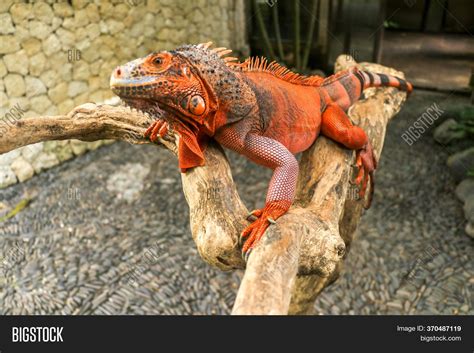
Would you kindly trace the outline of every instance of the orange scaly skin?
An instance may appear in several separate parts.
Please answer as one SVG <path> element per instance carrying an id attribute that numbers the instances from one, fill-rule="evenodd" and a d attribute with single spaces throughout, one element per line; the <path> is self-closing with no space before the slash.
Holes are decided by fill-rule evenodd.
<path id="1" fill-rule="evenodd" d="M 154 53 L 116 68 L 112 74 L 110 83 L 112 90 L 131 106 L 158 117 L 144 135 L 155 141 L 158 136 L 163 136 L 171 129 L 178 133 L 178 160 L 182 172 L 205 163 L 203 152 L 208 139 L 213 138 L 225 147 L 240 153 L 256 163 L 272 169 L 273 173 L 268 190 L 265 206 L 251 213 L 256 219 L 241 234 L 246 240 L 241 251 L 247 256 L 260 240 L 268 226 L 288 211 L 294 199 L 298 172 L 298 164 L 293 154 L 309 149 L 320 133 L 350 149 L 356 150 L 356 165 L 359 169 L 355 182 L 360 188 L 360 198 L 364 198 L 369 182 L 370 192 L 366 207 L 370 207 L 373 191 L 373 174 L 377 164 L 370 142 L 362 129 L 352 124 L 346 113 L 350 106 L 360 98 L 363 90 L 369 87 L 392 86 L 411 93 L 413 87 L 407 81 L 387 75 L 372 73 L 353 68 L 324 79 L 317 76 L 305 77 L 292 72 L 276 63 L 268 63 L 265 59 L 251 58 L 242 63 L 235 63 L 235 58 L 225 57 L 231 51 L 224 48 L 210 49 L 210 44 L 188 45 L 169 51 Z"/>

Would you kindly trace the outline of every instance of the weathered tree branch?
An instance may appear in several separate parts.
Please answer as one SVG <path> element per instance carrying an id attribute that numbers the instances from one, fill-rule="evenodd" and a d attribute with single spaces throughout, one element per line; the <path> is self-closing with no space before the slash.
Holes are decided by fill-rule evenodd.
<path id="1" fill-rule="evenodd" d="M 362 203 L 353 199 L 349 181 L 352 175 L 353 152 L 343 148 L 322 136 L 302 157 L 296 202 L 289 212 L 278 220 L 277 224 L 270 227 L 261 242 L 251 254 L 232 314 L 301 314 L 310 312 L 317 294 L 337 278 L 342 267 L 342 261 L 350 245 L 362 211 Z M 190 209 L 190 221 L 193 238 L 200 254 L 206 262 L 223 270 L 242 269 L 245 265 L 240 253 L 238 236 L 247 223 L 247 210 L 239 196 L 232 178 L 228 162 L 221 148 L 212 142 L 205 151 L 206 165 L 193 169 L 182 175 L 183 190 Z M 76 139 L 87 141 L 102 139 L 116 139 L 138 144 L 151 143 L 142 137 L 150 122 L 150 117 L 127 108 L 89 103 L 78 107 L 66 116 L 25 118 L 8 127 L 0 141 L 0 154 L 28 144 L 49 140 Z M 377 156 L 381 153 L 387 123 L 399 110 L 405 98 L 405 94 L 391 88 L 384 88 L 354 106 L 350 113 L 351 118 L 369 134 Z M 159 140 L 161 145 L 176 153 L 176 136 L 171 135 Z M 373 64 L 361 64 L 365 69 L 403 76 L 399 72 Z M 338 60 L 337 67 L 342 69 L 356 64 L 342 55 Z"/>
<path id="2" fill-rule="evenodd" d="M 152 143 L 142 136 L 151 122 L 151 118 L 134 110 L 122 107 L 117 107 L 88 103 L 77 107 L 67 115 L 24 118 L 6 126 L 7 131 L 3 133 L 0 143 L 0 154 L 27 145 L 43 141 L 54 140 L 77 139 L 84 141 L 93 141 L 103 139 L 110 139 L 123 140 L 139 144 Z M 174 144 L 161 140 L 170 150 L 175 150 Z"/>

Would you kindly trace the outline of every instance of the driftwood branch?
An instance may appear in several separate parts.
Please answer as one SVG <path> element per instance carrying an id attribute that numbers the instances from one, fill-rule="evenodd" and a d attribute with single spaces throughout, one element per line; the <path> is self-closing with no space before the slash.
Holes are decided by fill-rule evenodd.
<path id="1" fill-rule="evenodd" d="M 190 222 L 193 238 L 200 254 L 206 262 L 223 270 L 246 269 L 233 310 L 233 314 L 301 314 L 311 312 L 316 296 L 339 276 L 344 257 L 350 247 L 362 210 L 362 202 L 354 199 L 355 192 L 351 189 L 352 167 L 354 153 L 321 136 L 316 143 L 302 155 L 296 202 L 290 211 L 269 228 L 261 242 L 252 253 L 246 266 L 241 256 L 238 235 L 248 223 L 246 219 L 247 211 L 237 192 L 225 154 L 217 144 L 211 143 L 205 151 L 206 165 L 193 169 L 182 175 L 183 190 L 190 209 Z M 28 144 L 49 140 L 76 139 L 87 141 L 102 139 L 124 140 L 138 144 L 151 143 L 142 137 L 151 120 L 148 116 L 124 107 L 115 107 L 88 103 L 63 116 L 37 117 L 25 118 L 8 127 L 0 141 L 0 154 Z M 390 118 L 397 113 L 405 99 L 405 94 L 391 87 L 368 92 L 369 97 L 353 106 L 349 114 L 354 122 L 367 130 L 378 158 L 382 149 L 386 126 Z M 402 73 L 374 64 L 359 64 L 365 69 L 402 76 Z M 171 135 L 159 140 L 159 144 L 175 153 L 177 136 Z M 336 63 L 336 69 L 344 69 L 357 63 L 342 55 Z"/>

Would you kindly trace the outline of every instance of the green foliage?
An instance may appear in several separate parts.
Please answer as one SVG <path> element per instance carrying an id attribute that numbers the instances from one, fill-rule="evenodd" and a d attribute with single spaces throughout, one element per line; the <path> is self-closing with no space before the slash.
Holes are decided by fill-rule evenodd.
<path id="1" fill-rule="evenodd" d="M 397 22 L 393 21 L 389 21 L 391 20 L 387 21 L 383 21 L 385 22 L 383 24 L 385 28 L 396 28 L 394 29 L 400 28 L 400 26 Z"/>
<path id="2" fill-rule="evenodd" d="M 459 124 L 456 130 L 459 131 L 464 131 L 466 134 L 468 138 L 474 138 L 474 107 L 472 106 L 467 106 L 461 110 L 458 118 L 458 122 Z"/>
<path id="3" fill-rule="evenodd" d="M 278 9 L 278 2 L 274 1 L 262 3 L 256 0 L 252 0 L 252 7 L 265 54 L 270 61 L 275 60 L 295 69 L 301 73 L 308 69 L 308 62 L 313 42 L 318 12 L 318 0 L 312 0 L 311 7 L 309 10 L 305 9 L 302 14 L 310 17 L 308 28 L 303 31 L 306 33 L 306 38 L 301 38 L 301 9 L 300 1 L 293 1 L 293 12 L 289 15 L 293 16 L 293 32 L 294 36 L 292 44 L 293 49 L 292 58 L 288 60 L 289 56 L 285 54 L 281 36 Z M 273 25 L 274 35 L 275 41 L 271 40 L 269 33 L 264 20 L 264 10 L 268 10 L 268 6 L 270 6 Z"/>
<path id="4" fill-rule="evenodd" d="M 9 212 L 9 213 L 4 216 L 0 217 L 0 223 L 5 221 L 13 217 L 27 207 L 31 201 L 31 199 L 27 198 L 22 200 Z"/>

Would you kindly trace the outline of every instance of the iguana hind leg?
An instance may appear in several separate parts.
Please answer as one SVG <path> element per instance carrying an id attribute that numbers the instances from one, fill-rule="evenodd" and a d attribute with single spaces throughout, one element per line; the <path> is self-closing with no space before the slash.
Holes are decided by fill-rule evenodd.
<path id="1" fill-rule="evenodd" d="M 356 159 L 356 165 L 358 169 L 358 173 L 354 183 L 360 187 L 359 194 L 360 198 L 364 198 L 366 193 L 367 185 L 370 181 L 370 193 L 368 197 L 367 204 L 363 207 L 369 208 L 372 200 L 374 187 L 374 172 L 377 166 L 377 162 L 374 155 L 372 146 L 364 130 L 359 127 L 353 125 L 345 112 L 338 105 L 331 105 L 326 108 L 322 115 L 321 133 L 326 136 L 350 149 L 357 150 Z"/>

